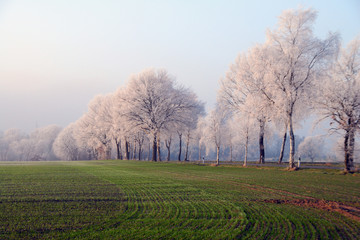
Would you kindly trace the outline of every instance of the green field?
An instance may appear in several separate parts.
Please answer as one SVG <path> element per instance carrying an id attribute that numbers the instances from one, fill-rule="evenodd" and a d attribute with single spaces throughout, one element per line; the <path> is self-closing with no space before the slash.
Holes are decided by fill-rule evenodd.
<path id="1" fill-rule="evenodd" d="M 19 163 L 0 163 L 0 239 L 132 239 L 308 239 L 360 239 L 360 174 L 343 175 L 337 170 L 309 169 L 291 172 L 281 168 L 256 168 L 200 166 L 193 164 L 159 163 L 112 160 L 106 161 Z"/>

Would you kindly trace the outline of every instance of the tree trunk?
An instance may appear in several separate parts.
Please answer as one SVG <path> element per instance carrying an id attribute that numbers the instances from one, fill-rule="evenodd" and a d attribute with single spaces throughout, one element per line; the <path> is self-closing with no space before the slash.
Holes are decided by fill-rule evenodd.
<path id="1" fill-rule="evenodd" d="M 148 144 L 148 148 L 147 161 L 151 160 L 150 159 L 150 155 L 151 145 L 150 140 Z"/>
<path id="2" fill-rule="evenodd" d="M 153 138 L 153 142 L 152 157 L 152 161 L 157 161 L 157 138 L 156 134 L 154 134 Z"/>
<path id="3" fill-rule="evenodd" d="M 157 149 L 158 161 L 161 161 L 161 153 L 160 144 L 161 146 L 160 141 L 160 136 L 158 136 L 157 139 Z"/>
<path id="4" fill-rule="evenodd" d="M 201 161 L 201 144 L 199 140 L 198 149 L 198 160 Z"/>
<path id="5" fill-rule="evenodd" d="M 133 147 L 131 143 L 129 142 L 128 144 L 129 148 L 128 152 L 129 150 L 129 159 L 133 159 L 133 155 L 132 157 L 133 153 Z"/>
<path id="6" fill-rule="evenodd" d="M 137 153 L 136 145 L 136 141 L 134 141 L 133 144 L 133 154 L 132 159 L 134 159 L 135 161 L 136 157 L 136 151 Z"/>
<path id="7" fill-rule="evenodd" d="M 111 159 L 111 156 L 112 148 L 108 146 L 106 148 L 106 159 Z"/>
<path id="8" fill-rule="evenodd" d="M 259 148 L 260 154 L 258 163 L 260 164 L 264 164 L 265 162 L 265 150 L 264 141 L 265 127 L 265 123 L 264 119 L 262 119 L 258 122 L 260 123 L 259 140 Z"/>
<path id="9" fill-rule="evenodd" d="M 178 157 L 178 161 L 181 161 L 181 157 L 182 145 L 182 134 L 179 134 L 179 150 Z"/>
<path id="10" fill-rule="evenodd" d="M 170 150 L 170 145 L 165 146 L 167 147 L 167 152 L 168 150 L 167 157 L 167 161 L 170 161 L 170 153 L 171 155 Z"/>
<path id="11" fill-rule="evenodd" d="M 190 132 L 187 133 L 186 145 L 186 149 L 184 161 L 188 161 L 189 159 L 188 158 L 188 154 L 190 153 L 188 153 L 190 138 Z"/>
<path id="12" fill-rule="evenodd" d="M 125 141 L 125 149 L 126 159 L 129 160 L 130 160 L 129 144 L 129 143 L 126 139 Z"/>
<path id="13" fill-rule="evenodd" d="M 243 166 L 246 167 L 247 165 L 248 148 L 249 138 L 249 131 L 247 127 L 246 133 L 245 148 L 245 153 L 244 162 Z"/>
<path id="14" fill-rule="evenodd" d="M 354 127 L 352 127 L 349 134 L 349 168 L 352 173 L 355 169 L 354 164 L 354 159 L 355 143 L 355 131 Z"/>
<path id="15" fill-rule="evenodd" d="M 121 146 L 121 141 L 119 141 L 115 140 L 117 152 L 117 159 L 121 159 L 121 158 L 120 154 L 121 156 L 120 152 Z"/>
<path id="16" fill-rule="evenodd" d="M 121 139 L 119 142 L 119 148 L 120 156 L 120 160 L 123 160 L 123 155 L 121 143 Z"/>
<path id="17" fill-rule="evenodd" d="M 291 169 L 295 168 L 295 161 L 294 157 L 295 153 L 295 137 L 293 131 L 293 126 L 292 117 L 290 114 L 289 119 L 289 134 L 290 146 L 289 163 L 289 169 Z"/>
<path id="18" fill-rule="evenodd" d="M 171 151 L 170 153 L 171 145 L 171 138 L 170 136 L 169 140 L 165 140 L 165 144 L 168 152 L 167 155 L 167 161 L 171 161 L 170 160 Z"/>
<path id="19" fill-rule="evenodd" d="M 139 162 L 141 160 L 142 148 L 142 144 L 139 143 L 138 157 Z"/>
<path id="20" fill-rule="evenodd" d="M 344 171 L 347 172 L 350 170 L 349 157 L 348 142 L 349 144 L 349 131 L 346 131 L 344 138 L 344 161 L 345 167 Z"/>
<path id="21" fill-rule="evenodd" d="M 344 138 L 344 151 L 345 157 L 344 161 L 345 167 L 344 171 L 347 172 L 352 172 L 354 169 L 353 161 L 354 145 L 355 142 L 354 135 L 352 132 L 352 130 L 346 130 L 346 132 Z"/>
<path id="22" fill-rule="evenodd" d="M 285 146 L 287 137 L 287 126 L 286 128 L 283 136 L 282 143 L 280 153 L 278 163 L 281 164 L 283 159 Z"/>
<path id="23" fill-rule="evenodd" d="M 232 162 L 233 158 L 233 152 L 232 143 L 230 146 L 230 162 Z"/>
<path id="24" fill-rule="evenodd" d="M 217 146 L 217 154 L 216 165 L 219 165 L 219 156 L 220 150 L 220 146 Z"/>
<path id="25" fill-rule="evenodd" d="M 247 166 L 247 162 L 248 150 L 248 145 L 246 142 L 245 149 L 245 153 L 244 162 L 243 166 L 246 167 Z"/>

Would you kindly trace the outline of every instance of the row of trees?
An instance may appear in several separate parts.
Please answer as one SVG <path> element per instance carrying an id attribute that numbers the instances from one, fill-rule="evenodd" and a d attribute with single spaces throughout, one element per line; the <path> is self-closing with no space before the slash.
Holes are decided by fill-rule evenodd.
<path id="1" fill-rule="evenodd" d="M 346 49 L 340 47 L 338 34 L 330 34 L 324 41 L 315 37 L 311 30 L 317 15 L 313 9 L 301 9 L 284 11 L 280 17 L 278 27 L 267 32 L 266 42 L 255 46 L 238 56 L 221 81 L 216 107 L 205 116 L 204 105 L 190 89 L 178 84 L 166 70 L 147 69 L 138 74 L 131 76 L 127 84 L 111 94 L 97 96 L 89 103 L 88 110 L 82 117 L 61 131 L 58 127 L 52 126 L 38 130 L 28 136 L 22 135 L 13 130 L 6 131 L 0 142 L 0 154 L 2 160 L 7 160 L 11 152 L 25 153 L 26 146 L 32 150 L 32 154 L 20 154 L 26 160 L 48 159 L 52 149 L 57 157 L 64 160 L 91 159 L 110 159 L 114 151 L 117 159 L 151 159 L 158 162 L 165 155 L 167 160 L 174 159 L 187 161 L 196 151 L 198 160 L 215 152 L 217 164 L 221 154 L 227 155 L 229 160 L 238 159 L 243 156 L 245 166 L 249 155 L 253 155 L 255 142 L 258 141 L 259 163 L 265 163 L 265 142 L 268 154 L 279 134 L 282 139 L 278 152 L 278 162 L 282 163 L 288 145 L 289 168 L 294 168 L 296 147 L 294 129 L 306 118 L 315 112 L 321 119 L 329 119 L 331 123 L 331 131 L 342 133 L 345 171 L 354 171 L 355 138 L 360 126 L 360 40 L 355 38 Z M 321 150 L 323 138 L 319 137 L 307 137 L 299 146 L 298 154 L 314 159 Z M 175 146 L 177 150 L 175 158 L 173 150 Z M 165 147 L 167 154 L 161 152 Z"/>
<path id="2" fill-rule="evenodd" d="M 256 120 L 259 129 L 260 162 L 264 162 L 265 154 L 263 139 L 266 127 L 270 121 L 283 133 L 283 144 L 289 134 L 290 145 L 289 168 L 294 168 L 295 142 L 294 130 L 297 124 L 312 112 L 316 113 L 323 119 L 330 119 L 332 129 L 342 131 L 344 139 L 345 165 L 346 172 L 354 170 L 353 161 L 354 157 L 355 133 L 359 130 L 360 110 L 359 48 L 360 44 L 359 39 L 353 40 L 345 50 L 340 47 L 338 34 L 331 34 L 323 41 L 314 36 L 312 29 L 317 14 L 313 9 L 301 9 L 284 11 L 279 18 L 278 27 L 274 30 L 268 30 L 266 37 L 266 43 L 258 45 L 239 55 L 235 63 L 231 65 L 225 77 L 221 82 L 221 88 L 219 92 L 219 103 L 232 113 L 240 114 L 244 117 L 249 117 Z M 279 162 L 281 162 L 284 148 L 282 147 L 279 156 Z"/>
<path id="3" fill-rule="evenodd" d="M 185 160 L 187 160 L 191 132 L 196 129 L 199 116 L 204 114 L 203 104 L 191 90 L 180 85 L 164 70 L 147 69 L 140 73 L 132 76 L 126 86 L 120 88 L 115 92 L 104 96 L 100 95 L 96 97 L 90 102 L 87 113 L 82 116 L 78 121 L 64 129 L 55 142 L 54 146 L 60 157 L 66 159 L 78 159 L 86 153 L 90 159 L 111 159 L 111 151 L 114 144 L 118 159 L 142 158 L 143 149 L 151 143 L 151 152 L 153 161 L 161 160 L 161 142 L 165 142 L 169 160 L 171 145 L 173 138 L 178 137 L 180 141 L 179 159 L 181 158 L 182 140 L 185 136 L 186 145 Z"/>
<path id="4" fill-rule="evenodd" d="M 186 135 L 186 142 L 181 147 L 181 142 L 178 133 L 170 136 L 165 135 L 160 142 L 161 148 L 168 150 L 162 153 L 160 159 L 173 160 L 204 160 L 215 160 L 216 158 L 228 161 L 242 161 L 246 164 L 248 157 L 254 161 L 257 157 L 257 152 L 256 141 L 257 132 L 255 127 L 249 129 L 243 128 L 247 124 L 242 124 L 243 119 L 238 117 L 229 119 L 221 126 L 221 133 L 212 130 L 216 124 L 211 124 L 211 120 L 210 115 L 206 117 L 200 117 L 197 128 L 192 130 L 189 135 Z M 59 159 L 63 160 L 94 159 L 102 156 L 96 156 L 96 145 L 89 151 L 79 145 L 80 141 L 76 139 L 75 122 L 62 130 L 59 126 L 52 125 L 36 129 L 32 133 L 27 134 L 18 129 L 10 129 L 0 134 L 0 161 L 21 161 L 54 160 Z M 332 160 L 339 157 L 339 147 L 335 145 L 332 153 L 337 155 L 325 154 L 324 149 L 324 140 L 322 136 L 310 136 L 305 138 L 299 136 L 300 143 L 297 149 L 298 154 L 304 159 L 312 161 L 322 159 Z M 146 135 L 133 136 L 128 143 L 128 159 L 136 159 L 151 160 L 151 143 L 150 138 Z M 281 138 L 275 133 L 276 129 L 267 129 L 266 139 L 267 145 L 267 153 L 268 159 L 274 161 L 278 155 L 278 150 L 281 146 Z M 126 158 L 124 151 L 125 147 L 124 140 L 122 146 L 114 138 L 110 144 L 111 152 L 108 157 L 121 159 Z M 216 142 L 220 148 L 222 150 L 217 152 Z M 186 152 L 186 154 L 181 155 L 181 152 Z M 287 150 L 285 157 L 289 154 Z M 217 142 L 213 141 L 217 138 Z"/>
<path id="5" fill-rule="evenodd" d="M 1 134 L 0 135 L 0 161 L 9 161 L 16 160 L 21 161 L 52 160 L 56 158 L 56 157 L 53 151 L 53 144 L 61 130 L 61 128 L 55 125 L 52 125 L 41 128 L 38 128 L 30 134 L 27 134 L 18 129 L 10 129 Z"/>

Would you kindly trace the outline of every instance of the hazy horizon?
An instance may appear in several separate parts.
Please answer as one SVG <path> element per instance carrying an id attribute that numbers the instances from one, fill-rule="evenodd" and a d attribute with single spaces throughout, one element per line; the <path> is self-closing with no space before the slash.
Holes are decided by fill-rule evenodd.
<path id="1" fill-rule="evenodd" d="M 328 32 L 340 32 L 343 46 L 360 34 L 360 2 L 355 0 L 339 1 L 173 1 L 38 1 L 0 1 L 0 60 L 0 107 L 2 114 L 0 121 L 0 131 L 12 128 L 18 128 L 28 132 L 38 127 L 54 124 L 64 127 L 70 123 L 76 121 L 87 109 L 87 104 L 95 95 L 112 92 L 125 83 L 130 75 L 149 67 L 164 68 L 175 77 L 179 83 L 191 88 L 206 105 L 207 109 L 211 108 L 216 100 L 216 93 L 219 87 L 218 82 L 239 53 L 258 43 L 264 43 L 267 28 L 274 29 L 279 15 L 284 10 L 301 6 L 306 8 L 311 7 L 318 11 L 318 17 L 314 29 L 315 35 L 320 38 L 324 38 Z"/>

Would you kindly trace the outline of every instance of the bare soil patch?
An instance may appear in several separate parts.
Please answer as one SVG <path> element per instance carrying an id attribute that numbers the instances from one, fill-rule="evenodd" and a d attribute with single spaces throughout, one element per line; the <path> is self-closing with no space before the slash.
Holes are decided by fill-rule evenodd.
<path id="1" fill-rule="evenodd" d="M 356 221 L 360 222 L 360 208 L 355 207 L 346 205 L 342 203 L 334 201 L 321 200 L 315 199 L 270 199 L 266 200 L 263 200 L 267 203 L 284 204 L 289 204 L 298 206 L 303 207 L 320 209 L 328 211 L 337 212 L 347 217 Z"/>

